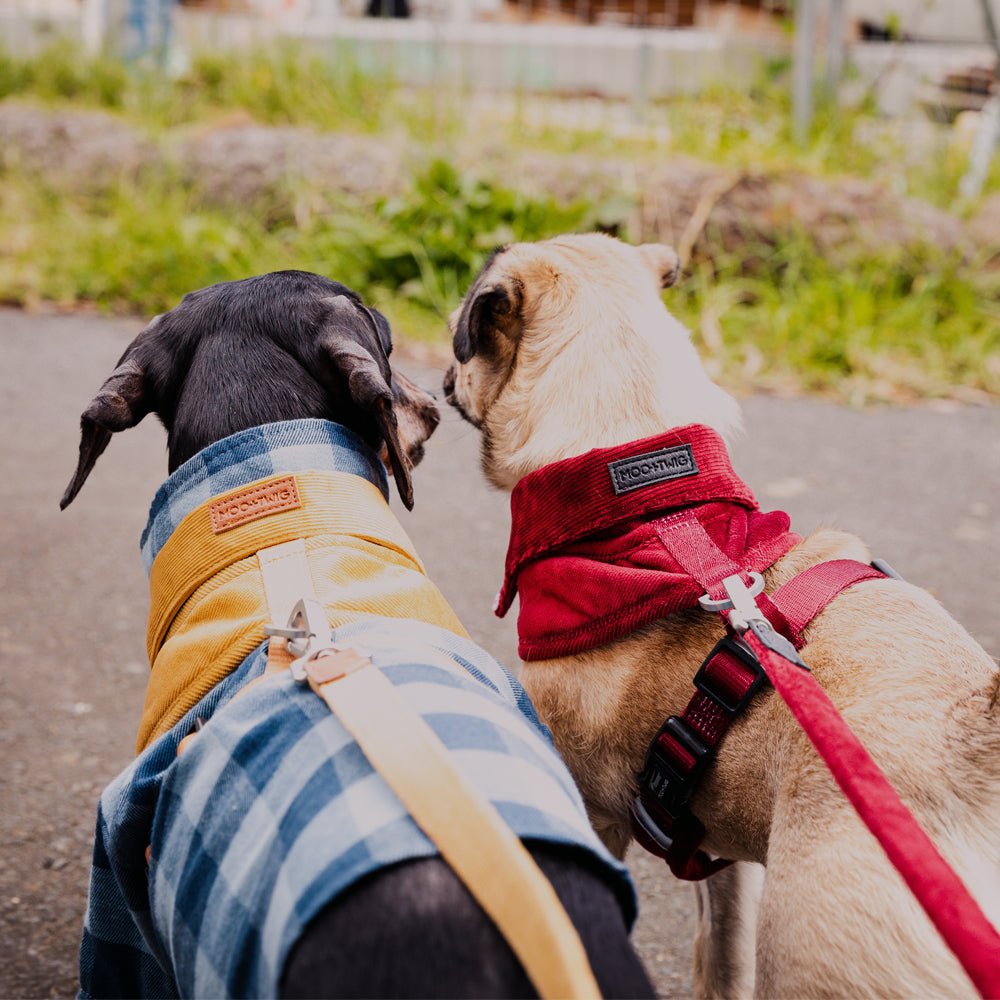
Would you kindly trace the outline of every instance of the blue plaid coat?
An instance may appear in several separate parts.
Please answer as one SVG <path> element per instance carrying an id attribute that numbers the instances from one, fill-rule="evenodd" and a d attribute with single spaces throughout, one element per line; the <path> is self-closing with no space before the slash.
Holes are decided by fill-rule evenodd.
<path id="1" fill-rule="evenodd" d="M 353 882 L 383 866 L 437 852 L 320 698 L 287 677 L 257 686 L 233 702 L 232 696 L 266 667 L 266 648 L 263 644 L 109 785 L 100 799 L 89 896 L 81 952 L 81 997 L 277 996 L 284 959 L 310 919 Z M 499 664 L 471 642 L 424 622 L 374 618 L 333 631 L 334 639 L 361 644 L 453 753 L 457 763 L 522 839 L 575 845 L 589 851 L 608 872 L 629 923 L 635 918 L 635 897 L 626 869 L 607 853 L 590 829 L 577 790 L 521 686 Z M 328 422 L 309 420 L 267 425 L 219 441 L 180 467 L 157 493 L 141 545 L 147 569 L 180 520 L 208 498 L 273 474 L 317 470 L 346 471 L 369 478 L 387 496 L 385 471 L 375 454 L 350 430 Z M 176 747 L 198 716 L 210 720 L 190 749 L 178 759 Z M 450 656 L 468 672 L 465 678 L 432 665 L 435 652 Z"/>

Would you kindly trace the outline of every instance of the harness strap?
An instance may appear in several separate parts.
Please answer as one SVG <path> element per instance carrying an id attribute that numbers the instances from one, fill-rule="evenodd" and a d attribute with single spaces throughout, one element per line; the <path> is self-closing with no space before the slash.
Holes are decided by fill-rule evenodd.
<path id="1" fill-rule="evenodd" d="M 779 628 L 794 644 L 797 650 L 804 645 L 803 631 L 828 604 L 842 592 L 857 583 L 872 579 L 884 579 L 886 574 L 872 566 L 853 560 L 832 560 L 811 566 L 778 588 L 770 600 L 781 611 L 786 629 Z M 763 612 L 770 619 L 768 611 L 759 595 L 757 602 Z"/>
<path id="2" fill-rule="evenodd" d="M 307 681 L 354 738 L 370 763 L 400 800 L 507 941 L 541 998 L 597 998 L 601 995 L 579 936 L 552 886 L 525 847 L 493 806 L 463 775 L 439 737 L 367 656 L 349 647 L 309 661 L 305 666 Z M 258 552 L 269 608 L 285 616 L 272 619 L 283 624 L 297 599 L 315 597 L 304 546 L 293 541 Z M 292 660 L 284 639 L 270 639 L 265 677 L 286 669 Z M 442 657 L 454 673 L 462 669 L 450 658 Z"/>
<path id="3" fill-rule="evenodd" d="M 639 779 L 640 794 L 633 808 L 633 832 L 646 849 L 665 860 L 675 876 L 683 880 L 699 881 L 730 865 L 731 861 L 712 858 L 699 848 L 705 833 L 704 827 L 691 810 L 689 801 L 729 727 L 766 680 L 759 665 L 744 645 L 731 637 L 724 637 L 709 654 L 694 680 L 696 691 L 681 715 L 668 718 L 651 744 L 643 773 Z"/>
<path id="4" fill-rule="evenodd" d="M 767 680 L 759 663 L 745 644 L 727 635 L 709 654 L 694 679 L 696 691 L 681 715 L 668 718 L 652 742 L 639 783 L 640 794 L 632 809 L 632 832 L 647 850 L 666 861 L 675 877 L 691 881 L 703 880 L 733 862 L 711 857 L 699 848 L 706 830 L 690 809 L 689 801 L 728 729 Z M 845 560 L 829 564 L 836 567 L 835 579 L 823 574 L 802 574 L 777 591 L 772 599 L 762 593 L 757 596 L 758 604 L 775 627 L 799 648 L 802 644 L 802 630 L 837 593 L 859 580 L 883 576 L 871 567 Z M 722 596 L 722 580 L 734 575 L 744 578 L 744 571 L 715 544 L 697 518 L 685 512 L 652 523 L 660 540 L 685 571 L 714 597 Z"/>
<path id="5" fill-rule="evenodd" d="M 1000 997 L 1000 936 L 954 871 L 950 867 L 795 651 L 802 643 L 802 630 L 834 597 L 855 583 L 887 576 L 879 570 L 850 560 L 836 560 L 816 565 L 779 588 L 771 598 L 796 640 L 794 647 L 773 636 L 759 619 L 735 624 L 735 609 L 719 611 L 727 626 L 735 629 L 816 749 L 843 792 L 885 852 L 983 997 Z M 712 566 L 712 549 L 718 550 L 698 521 L 683 513 L 664 520 L 664 530 L 657 533 L 672 554 L 704 586 L 711 597 L 719 597 L 719 565 Z M 757 598 L 757 609 L 766 616 L 764 604 Z M 687 522 L 680 530 L 674 523 Z"/>
<path id="6" fill-rule="evenodd" d="M 732 863 L 725 859 L 713 858 L 700 848 L 706 830 L 691 810 L 689 802 L 727 730 L 768 679 L 765 672 L 745 641 L 726 635 L 708 655 L 694 679 L 696 691 L 681 715 L 668 718 L 651 744 L 639 783 L 640 792 L 632 811 L 632 831 L 643 847 L 666 862 L 674 875 L 683 880 L 700 881 Z M 762 592 L 756 596 L 756 604 L 775 628 L 799 649 L 804 645 L 803 631 L 840 592 L 864 580 L 885 578 L 884 572 L 854 560 L 833 560 L 813 566 L 781 586 L 770 598 Z M 732 575 L 744 578 L 745 572 L 712 541 L 697 518 L 684 512 L 653 523 L 658 537 L 678 563 L 715 598 L 723 593 L 722 581 Z"/>

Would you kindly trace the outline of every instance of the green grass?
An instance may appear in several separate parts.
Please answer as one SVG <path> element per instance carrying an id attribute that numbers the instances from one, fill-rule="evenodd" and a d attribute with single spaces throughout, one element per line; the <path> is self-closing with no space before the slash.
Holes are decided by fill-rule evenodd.
<path id="1" fill-rule="evenodd" d="M 110 57 L 91 58 L 69 43 L 58 42 L 33 59 L 20 59 L 0 50 L 0 97 L 21 96 L 54 105 L 97 108 L 117 112 L 152 130 L 207 121 L 237 112 L 263 124 L 306 126 L 321 130 L 379 131 L 409 120 L 415 129 L 425 125 L 413 113 L 412 104 L 384 74 L 376 81 L 363 72 L 348 49 L 331 44 L 322 49 L 287 42 L 260 49 L 245 57 L 205 52 L 194 56 L 188 69 L 176 76 L 165 75 L 154 66 L 143 64 L 128 65 Z"/>
<path id="2" fill-rule="evenodd" d="M 433 160 L 398 195 L 358 199 L 299 191 L 310 209 L 298 211 L 285 191 L 266 193 L 258 203 L 224 207 L 208 203 L 196 186 L 163 166 L 92 188 L 40 177 L 13 163 L 0 168 L 0 302 L 31 305 L 43 302 L 149 315 L 170 308 L 190 289 L 270 270 L 296 267 L 329 275 L 352 286 L 386 312 L 400 336 L 446 342 L 445 321 L 494 245 L 611 225 L 627 238 L 635 206 L 619 193 L 600 203 L 525 195 L 488 164 L 470 173 Z M 685 280 L 665 295 L 668 305 L 691 327 L 714 374 L 733 387 L 763 386 L 830 393 L 855 400 L 923 397 L 977 391 L 1000 399 L 1000 272 L 983 261 L 959 261 L 922 246 L 856 253 L 850 261 L 825 259 L 805 234 L 785 233 L 776 244 L 694 261 Z M 0 96 L 17 95 L 60 106 L 105 108 L 141 124 L 152 134 L 238 113 L 261 122 L 397 134 L 401 128 L 426 147 L 461 138 L 453 101 L 402 93 L 388 81 L 366 77 L 347 58 L 330 60 L 297 48 L 281 47 L 251 59 L 209 55 L 195 60 L 188 73 L 173 80 L 108 60 L 91 61 L 57 46 L 33 61 L 0 56 Z M 801 150 L 791 140 L 779 69 L 748 95 L 719 91 L 650 108 L 670 122 L 666 142 L 538 127 L 516 118 L 499 134 L 509 145 L 588 154 L 662 158 L 681 152 L 720 164 L 758 169 L 793 167 L 818 173 L 848 172 L 884 180 L 890 168 L 899 184 L 942 205 L 952 201 L 964 161 L 958 150 L 936 157 L 906 157 L 863 104 L 845 112 L 822 106 L 810 141 Z M 1000 190 L 1000 156 L 987 189 Z M 882 137 L 876 142 L 859 142 L 863 131 Z"/>
<path id="3" fill-rule="evenodd" d="M 770 251 L 767 269 L 747 276 L 740 260 L 722 258 L 713 267 L 702 261 L 666 302 L 691 327 L 712 370 L 730 384 L 750 384 L 827 393 L 854 400 L 902 400 L 958 394 L 1000 396 L 1000 273 L 963 264 L 928 247 L 900 250 L 894 255 L 855 259 L 847 269 L 820 256 L 802 239 L 793 239 Z"/>
<path id="4" fill-rule="evenodd" d="M 70 44 L 60 41 L 30 60 L 0 51 L 0 97 L 19 96 L 54 104 L 92 107 L 115 111 L 153 131 L 240 114 L 264 124 L 305 126 L 319 130 L 381 132 L 401 129 L 418 140 L 451 141 L 483 125 L 477 116 L 468 121 L 461 110 L 461 97 L 450 85 L 434 92 L 398 87 L 389 76 L 364 71 L 348 44 L 284 42 L 242 55 L 203 53 L 195 55 L 186 71 L 172 78 L 147 65 L 128 66 L 113 58 L 90 58 Z M 851 103 L 838 105 L 819 94 L 814 123 L 806 143 L 800 146 L 792 137 L 787 59 L 762 63 L 758 84 L 743 91 L 721 86 L 702 93 L 649 103 L 640 124 L 625 138 L 598 119 L 593 127 L 559 126 L 558 115 L 533 117 L 525 110 L 534 100 L 526 95 L 511 119 L 489 123 L 512 146 L 649 160 L 673 153 L 741 169 L 795 169 L 824 175 L 851 175 L 882 180 L 891 170 L 894 188 L 946 208 L 956 204 L 958 183 L 967 164 L 968 142 L 944 130 L 922 129 L 916 141 L 912 129 L 878 118 L 871 93 L 857 88 Z M 1000 156 L 988 176 L 984 194 L 1000 191 Z M 625 108 L 608 104 L 609 114 L 621 119 Z"/>
<path id="5" fill-rule="evenodd" d="M 167 176 L 117 185 L 102 194 L 70 193 L 8 169 L 0 194 L 0 300 L 25 305 L 49 300 L 62 306 L 93 304 L 104 309 L 152 314 L 173 307 L 188 290 L 269 270 L 300 268 L 330 275 L 352 286 L 387 312 L 399 336 L 443 341 L 447 317 L 494 245 L 510 240 L 533 239 L 592 227 L 593 207 L 529 199 L 508 188 L 460 175 L 443 163 L 433 163 L 404 198 L 377 201 L 370 210 L 346 203 L 298 224 L 292 219 L 270 226 L 255 213 L 204 208 L 191 192 Z M 686 280 L 666 294 L 667 305 L 691 326 L 714 372 L 730 385 L 800 388 L 859 399 L 949 395 L 957 385 L 1000 397 L 1000 275 L 917 249 L 837 266 L 819 256 L 803 237 L 758 252 L 759 266 L 748 275 L 740 257 L 696 262 Z"/>
<path id="6" fill-rule="evenodd" d="M 212 283 L 270 270 L 300 268 L 334 276 L 393 313 L 406 316 L 411 335 L 440 337 L 447 316 L 495 246 L 506 241 L 540 239 L 569 230 L 591 228 L 589 205 L 560 205 L 549 199 L 532 199 L 486 181 L 461 177 L 448 164 L 434 161 L 405 198 L 376 200 L 370 207 L 344 201 L 328 211 L 310 213 L 300 222 L 289 216 L 276 223 L 249 209 L 223 210 L 203 206 L 196 192 L 169 175 L 151 175 L 140 181 L 121 181 L 100 192 L 69 191 L 11 167 L 0 178 L 0 300 L 18 305 L 50 301 L 62 306 L 93 304 L 109 310 L 154 313 L 173 307 L 185 292 Z"/>
<path id="7" fill-rule="evenodd" d="M 920 198 L 942 208 L 971 210 L 958 203 L 959 182 L 967 167 L 971 136 L 932 126 L 929 121 L 880 118 L 871 93 L 862 91 L 846 103 L 835 103 L 818 90 L 814 121 L 804 144 L 793 138 L 787 63 L 780 60 L 762 70 L 758 84 L 744 91 L 720 86 L 695 95 L 682 95 L 651 103 L 625 138 L 609 127 L 612 109 L 592 127 L 568 129 L 538 122 L 522 109 L 508 129 L 508 138 L 557 152 L 647 160 L 673 155 L 688 157 L 727 167 L 758 172 L 794 170 L 825 177 L 850 175 L 890 184 L 894 192 Z M 982 194 L 1000 193 L 1000 157 L 995 157 Z M 626 108 L 617 109 L 619 123 Z"/>

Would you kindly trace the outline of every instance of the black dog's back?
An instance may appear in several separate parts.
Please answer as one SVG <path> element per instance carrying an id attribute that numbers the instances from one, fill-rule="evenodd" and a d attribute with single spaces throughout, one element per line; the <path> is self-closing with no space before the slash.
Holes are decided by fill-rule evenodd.
<path id="1" fill-rule="evenodd" d="M 538 996 L 504 938 L 444 861 L 437 857 L 408 862 L 382 871 L 358 883 L 328 906 L 311 922 L 287 959 L 280 994 L 285 998 L 332 996 L 357 997 L 490 997 L 525 998 Z M 603 998 L 654 997 L 655 993 L 631 945 L 620 908 L 611 887 L 582 860 L 580 851 L 553 844 L 530 844 L 528 848 L 557 893 L 580 936 Z"/>

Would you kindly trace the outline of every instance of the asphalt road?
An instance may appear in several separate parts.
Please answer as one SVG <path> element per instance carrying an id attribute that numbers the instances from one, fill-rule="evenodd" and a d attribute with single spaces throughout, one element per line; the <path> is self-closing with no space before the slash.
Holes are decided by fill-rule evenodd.
<path id="1" fill-rule="evenodd" d="M 60 514 L 57 502 L 76 464 L 78 417 L 140 324 L 89 317 L 35 316 L 0 310 L 0 548 L 0 885 L 0 996 L 67 996 L 76 990 L 76 954 L 84 902 L 96 801 L 102 786 L 129 761 L 146 680 L 144 642 L 147 590 L 137 546 L 149 503 L 166 470 L 164 431 L 152 420 L 114 440 L 74 505 Z M 853 529 L 906 577 L 931 589 L 995 656 L 1000 654 L 1000 540 L 1000 408 L 920 407 L 857 412 L 817 400 L 746 399 L 746 436 L 735 449 L 734 465 L 754 487 L 763 506 L 787 508 L 800 533 L 825 524 Z M 490 611 L 500 578 L 508 520 L 506 498 L 484 487 L 478 470 L 476 433 L 449 412 L 415 478 L 416 512 L 400 515 L 434 578 L 477 640 L 509 666 L 515 664 L 514 616 L 499 622 Z M 690 989 L 691 897 L 659 865 L 635 852 L 630 858 L 644 903 L 635 938 L 663 996 L 686 996 Z M 440 377 L 422 365 L 400 366 L 431 387 Z"/>

